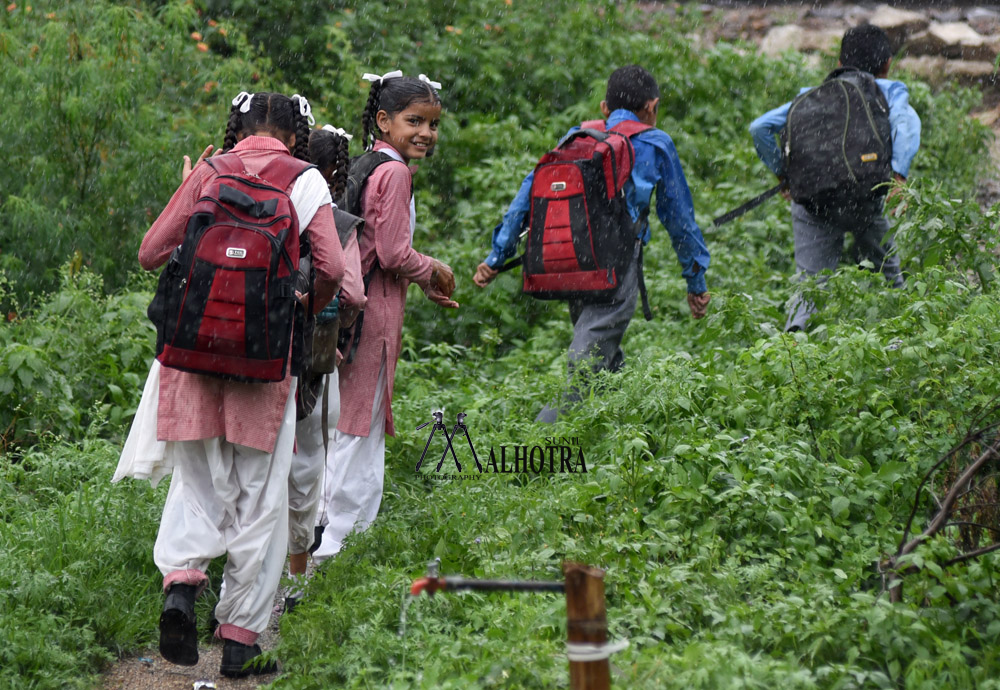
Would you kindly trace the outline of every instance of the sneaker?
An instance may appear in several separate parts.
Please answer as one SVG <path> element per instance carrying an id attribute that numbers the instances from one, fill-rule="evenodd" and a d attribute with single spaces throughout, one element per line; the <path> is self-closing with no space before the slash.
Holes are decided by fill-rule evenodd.
<path id="1" fill-rule="evenodd" d="M 220 672 L 223 676 L 235 678 L 239 678 L 251 675 L 261 675 L 274 673 L 278 671 L 277 663 L 273 660 L 263 663 L 257 663 L 253 661 L 263 653 L 259 645 L 245 645 L 227 638 L 224 643 Z"/>
<path id="2" fill-rule="evenodd" d="M 198 659 L 196 620 L 194 610 L 194 604 L 197 592 L 196 586 L 176 583 L 169 588 L 159 622 L 160 636 L 159 649 L 163 658 L 173 664 L 188 666 L 197 665 Z"/>

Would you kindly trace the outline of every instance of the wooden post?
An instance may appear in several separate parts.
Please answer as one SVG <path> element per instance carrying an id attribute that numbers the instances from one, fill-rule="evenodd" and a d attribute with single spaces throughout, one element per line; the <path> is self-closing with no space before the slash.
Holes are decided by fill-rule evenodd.
<path id="1" fill-rule="evenodd" d="M 603 578 L 605 572 L 598 568 L 566 561 L 563 565 L 565 581 L 568 641 L 601 644 L 607 643 L 607 621 Z M 597 661 L 569 661 L 571 690 L 610 690 L 609 662 L 607 658 Z"/>

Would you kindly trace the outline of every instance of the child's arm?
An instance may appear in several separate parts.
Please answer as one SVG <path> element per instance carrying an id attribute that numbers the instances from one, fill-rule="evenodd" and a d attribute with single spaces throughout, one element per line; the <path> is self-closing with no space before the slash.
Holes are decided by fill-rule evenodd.
<path id="1" fill-rule="evenodd" d="M 530 192 L 534 171 L 532 171 L 524 179 L 514 199 L 511 203 L 501 222 L 493 232 L 491 253 L 477 268 L 472 280 L 478 287 L 486 287 L 499 273 L 499 268 L 516 253 L 519 237 L 527 218 L 530 208 Z"/>
<path id="2" fill-rule="evenodd" d="M 920 147 L 921 127 L 921 120 L 908 101 L 909 95 L 907 86 L 899 81 L 879 80 L 887 99 L 889 107 L 889 118 L 892 134 L 892 170 L 903 179 L 908 177 L 912 161 Z"/>
<path id="3" fill-rule="evenodd" d="M 188 219 L 196 203 L 207 180 L 217 174 L 209 165 L 196 167 L 175 192 L 166 206 L 144 236 L 138 254 L 138 260 L 144 270 L 153 270 L 165 263 L 174 249 L 182 243 Z"/>
<path id="4" fill-rule="evenodd" d="M 398 275 L 418 284 L 430 297 L 443 306 L 459 306 L 447 299 L 454 289 L 454 276 L 449 266 L 434 258 L 420 253 L 412 248 L 410 234 L 410 199 L 411 179 L 409 170 L 402 164 L 390 162 L 378 167 L 369 179 L 364 195 L 365 220 L 374 238 L 376 256 L 382 269 Z M 436 299 L 436 295 L 443 295 L 445 299 Z"/>
<path id="5" fill-rule="evenodd" d="M 785 127 L 791 102 L 789 102 L 764 114 L 752 122 L 749 128 L 755 148 L 762 162 L 779 178 L 784 176 L 782 154 L 777 139 L 779 132 Z"/>
<path id="6" fill-rule="evenodd" d="M 341 288 L 341 320 L 341 326 L 346 327 L 351 325 L 359 312 L 366 306 L 367 300 L 365 295 L 358 242 L 356 232 L 350 232 L 344 251 L 346 261 L 345 270 L 345 275 Z"/>
<path id="7" fill-rule="evenodd" d="M 314 313 L 318 313 L 333 299 L 345 276 L 346 259 L 336 230 L 331 204 L 323 204 L 315 213 L 305 231 L 309 233 L 313 264 L 316 274 L 313 286 L 314 298 Z"/>
<path id="8" fill-rule="evenodd" d="M 657 167 L 659 178 L 656 189 L 656 213 L 668 233 L 682 269 L 682 276 L 686 279 L 689 295 L 704 295 L 707 291 L 705 272 L 710 263 L 710 256 L 701 231 L 695 219 L 692 199 L 688 185 L 673 143 L 665 134 L 657 149 Z M 696 305 L 692 303 L 692 314 L 698 319 Z M 700 306 L 703 315 L 704 305 Z"/>

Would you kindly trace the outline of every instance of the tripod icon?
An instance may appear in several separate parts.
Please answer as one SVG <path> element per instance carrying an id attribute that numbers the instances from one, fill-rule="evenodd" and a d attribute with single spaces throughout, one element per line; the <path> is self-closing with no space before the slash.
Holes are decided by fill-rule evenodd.
<path id="1" fill-rule="evenodd" d="M 443 422 L 443 410 L 437 410 L 432 413 L 434 424 L 416 468 L 418 472 L 425 458 L 433 437 L 437 430 L 443 430 L 447 445 L 437 466 L 434 471 L 440 472 L 445 459 L 450 450 L 458 471 L 462 473 L 462 467 L 453 448 L 452 441 L 460 430 L 467 440 L 478 470 L 482 473 L 483 469 L 479 460 L 464 420 L 467 415 L 463 413 L 458 413 L 456 422 L 450 434 Z M 432 422 L 428 421 L 417 427 L 418 431 Z"/>

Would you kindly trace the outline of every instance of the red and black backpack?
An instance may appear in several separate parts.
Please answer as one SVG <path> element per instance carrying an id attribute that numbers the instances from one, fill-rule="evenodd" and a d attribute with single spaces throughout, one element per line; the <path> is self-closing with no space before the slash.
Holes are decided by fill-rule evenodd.
<path id="1" fill-rule="evenodd" d="M 239 157 L 232 152 L 206 160 L 219 174 L 203 197 L 197 203 L 187 223 L 183 243 L 174 251 L 159 278 L 158 289 L 147 313 L 157 328 L 157 357 L 163 366 L 244 382 L 272 382 L 284 379 L 297 307 L 294 280 L 300 259 L 299 224 L 286 190 L 296 178 L 312 166 L 289 155 L 277 156 L 257 175 L 247 172 Z M 299 368 L 293 352 L 292 374 Z"/>
<path id="2" fill-rule="evenodd" d="M 652 128 L 639 122 L 623 121 L 608 130 L 603 120 L 582 122 L 581 128 L 567 136 L 537 163 L 532 184 L 526 248 L 522 259 L 524 292 L 539 299 L 578 299 L 599 302 L 613 295 L 624 271 L 633 257 L 637 239 L 637 227 L 628 212 L 624 188 L 631 174 L 635 158 L 631 137 Z"/>

